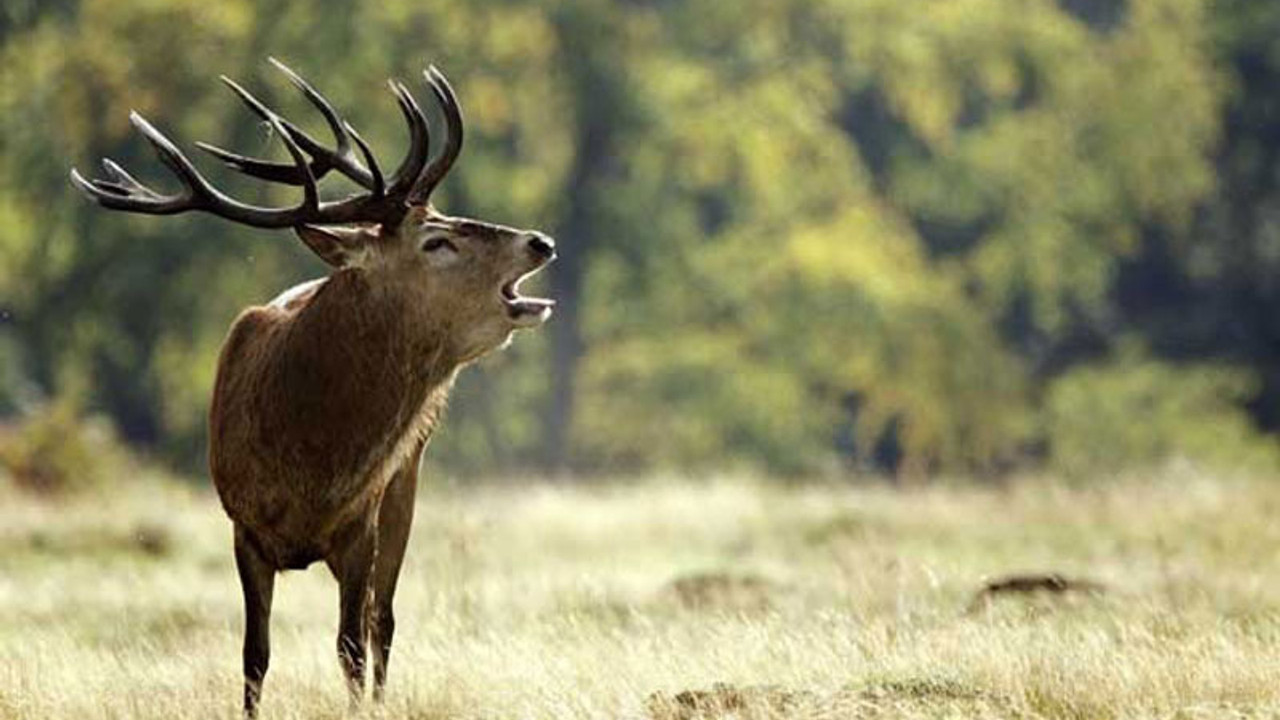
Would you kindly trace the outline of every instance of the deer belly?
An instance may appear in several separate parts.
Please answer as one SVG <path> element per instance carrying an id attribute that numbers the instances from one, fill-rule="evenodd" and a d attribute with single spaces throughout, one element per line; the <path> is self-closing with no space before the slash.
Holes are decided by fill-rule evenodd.
<path id="1" fill-rule="evenodd" d="M 223 507 L 233 522 L 249 531 L 258 542 L 264 555 L 278 569 L 301 569 L 314 562 L 329 557 L 342 538 L 360 524 L 376 522 L 374 513 L 386 485 L 369 478 L 362 482 L 343 482 L 346 492 L 334 493 L 335 487 L 285 488 L 260 484 L 218 482 L 218 490 Z"/>
<path id="2" fill-rule="evenodd" d="M 242 454 L 237 472 L 215 471 L 214 480 L 224 509 L 233 521 L 248 530 L 258 539 L 264 553 L 280 569 L 297 569 L 328 556 L 357 525 L 376 522 L 376 510 L 391 479 L 420 445 L 415 433 L 406 433 L 388 451 L 372 452 L 360 472 L 337 474 L 299 472 L 301 468 L 281 467 L 264 456 L 261 463 L 246 463 Z"/>

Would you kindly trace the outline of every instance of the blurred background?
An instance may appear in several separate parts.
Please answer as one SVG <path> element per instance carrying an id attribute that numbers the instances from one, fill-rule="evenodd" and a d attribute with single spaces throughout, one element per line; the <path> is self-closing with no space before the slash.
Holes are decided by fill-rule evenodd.
<path id="1" fill-rule="evenodd" d="M 655 472 L 751 472 L 780 478 L 881 475 L 904 483 L 959 476 L 993 480 L 1036 472 L 1086 479 L 1173 461 L 1268 472 L 1280 466 L 1280 10 L 1275 0 L 453 0 L 5 0 L 0 7 L 0 479 L 41 490 L 98 482 L 141 458 L 202 478 L 207 404 L 220 341 L 239 310 L 326 271 L 290 233 L 253 230 L 199 215 L 157 218 L 105 212 L 75 193 L 66 175 L 109 156 L 162 189 L 175 185 L 127 120 L 135 108 L 189 149 L 196 139 L 283 159 L 280 145 L 216 80 L 227 73 L 320 138 L 324 122 L 264 60 L 273 54 L 310 78 L 370 141 L 387 167 L 399 161 L 406 135 L 385 78 L 408 79 L 425 102 L 420 69 L 434 62 L 450 76 L 469 123 L 464 157 L 435 198 L 442 211 L 543 229 L 557 237 L 562 255 L 541 286 L 560 301 L 553 322 L 464 373 L 428 464 L 455 477 L 642 475 Z M 242 199 L 282 205 L 293 200 L 197 159 L 215 181 Z"/>

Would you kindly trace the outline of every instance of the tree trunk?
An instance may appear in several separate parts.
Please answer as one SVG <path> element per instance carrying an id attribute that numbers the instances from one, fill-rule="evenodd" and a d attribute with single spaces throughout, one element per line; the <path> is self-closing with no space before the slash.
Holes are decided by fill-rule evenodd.
<path id="1" fill-rule="evenodd" d="M 594 241 L 608 232 L 601 215 L 603 195 L 624 123 L 627 101 L 622 66 L 617 57 L 616 27 L 593 11 L 590 3 L 574 4 L 556 14 L 556 28 L 561 43 L 563 68 L 573 86 L 574 112 L 578 136 L 575 158 L 565 183 L 563 220 L 558 228 L 559 258 L 551 268 L 550 284 L 557 306 L 551 325 L 551 386 L 543 440 L 543 470 L 552 475 L 565 475 L 574 469 L 572 450 L 577 371 L 585 349 L 581 310 L 584 282 Z"/>

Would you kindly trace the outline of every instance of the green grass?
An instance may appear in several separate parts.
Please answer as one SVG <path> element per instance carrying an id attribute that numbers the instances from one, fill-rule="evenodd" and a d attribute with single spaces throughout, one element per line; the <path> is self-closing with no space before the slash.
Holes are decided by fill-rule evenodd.
<path id="1" fill-rule="evenodd" d="M 1127 478 L 1093 491 L 1034 481 L 1005 490 L 950 486 L 896 492 L 882 487 L 776 486 L 724 478 L 601 488 L 503 485 L 424 491 L 397 602 L 399 623 L 387 703 L 355 714 L 375 718 L 1009 717 L 1176 718 L 1280 715 L 1280 483 L 1173 471 L 1156 478 Z M 230 529 L 211 493 L 136 481 L 105 495 L 49 504 L 11 494 L 0 495 L 0 718 L 116 718 L 237 717 L 240 601 L 230 550 Z M 284 575 L 276 587 L 272 664 L 264 697 L 263 718 L 335 718 L 349 715 L 335 654 L 337 587 L 322 567 Z M 1010 573 L 1050 571 L 1106 583 L 1104 595 L 1002 596 L 972 613 L 966 609 L 985 580 Z"/>

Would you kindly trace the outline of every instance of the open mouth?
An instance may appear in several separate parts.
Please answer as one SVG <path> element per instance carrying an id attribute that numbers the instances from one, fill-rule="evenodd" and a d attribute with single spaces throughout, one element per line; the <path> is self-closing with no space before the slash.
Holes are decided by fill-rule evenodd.
<path id="1" fill-rule="evenodd" d="M 537 272 L 540 267 L 524 273 L 517 277 L 503 284 L 500 289 L 500 294 L 509 318 L 518 325 L 531 325 L 543 322 L 549 317 L 556 302 L 550 299 L 524 296 L 519 293 L 519 286 L 523 281 Z"/>

